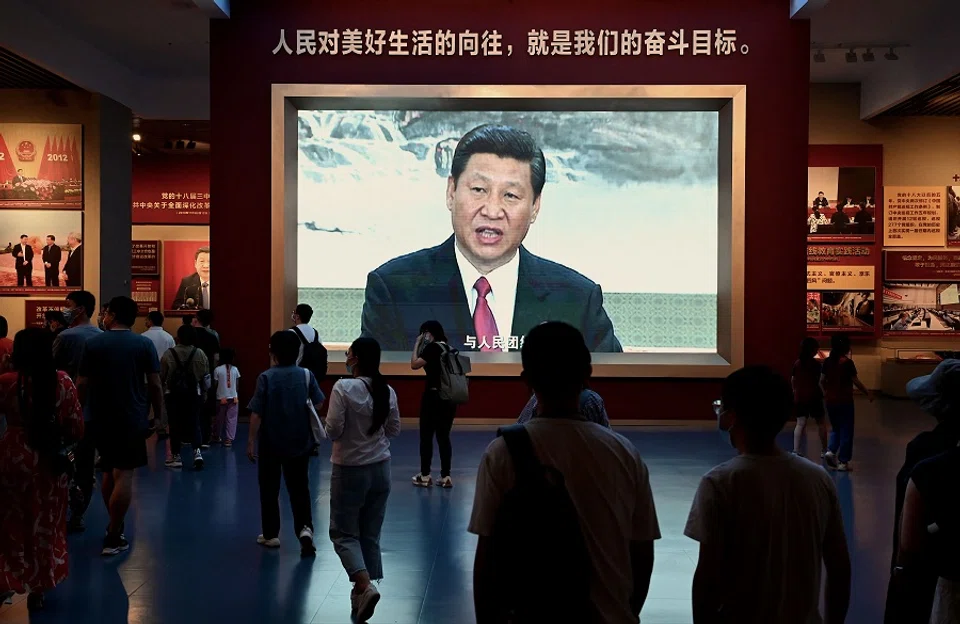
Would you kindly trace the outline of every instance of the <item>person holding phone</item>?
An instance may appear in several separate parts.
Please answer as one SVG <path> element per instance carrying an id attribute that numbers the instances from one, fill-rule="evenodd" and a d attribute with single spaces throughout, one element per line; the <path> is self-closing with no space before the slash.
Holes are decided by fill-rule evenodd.
<path id="1" fill-rule="evenodd" d="M 415 370 L 424 369 L 426 376 L 426 382 L 420 409 L 420 449 L 421 471 L 411 479 L 414 485 L 420 487 L 430 487 L 433 483 L 431 472 L 434 435 L 437 440 L 441 464 L 440 478 L 436 484 L 443 488 L 452 488 L 453 484 L 451 476 L 452 450 L 450 435 L 457 405 L 440 397 L 442 345 L 447 345 L 447 337 L 441 324 L 435 320 L 423 322 L 411 358 L 411 368 Z"/>

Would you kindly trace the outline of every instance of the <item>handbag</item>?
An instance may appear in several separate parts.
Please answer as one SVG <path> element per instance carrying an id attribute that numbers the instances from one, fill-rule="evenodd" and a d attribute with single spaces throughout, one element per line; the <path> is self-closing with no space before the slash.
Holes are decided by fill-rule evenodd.
<path id="1" fill-rule="evenodd" d="M 319 446 L 321 442 L 327 438 L 324 426 L 310 398 L 310 391 L 309 393 L 311 373 L 308 369 L 304 369 L 305 380 L 307 391 L 306 406 L 310 423 L 313 441 L 315 446 Z"/>

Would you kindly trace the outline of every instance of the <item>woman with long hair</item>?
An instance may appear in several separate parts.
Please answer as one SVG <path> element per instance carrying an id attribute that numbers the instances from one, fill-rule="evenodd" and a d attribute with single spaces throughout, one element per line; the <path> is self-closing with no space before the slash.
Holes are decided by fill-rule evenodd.
<path id="1" fill-rule="evenodd" d="M 813 418 L 817 425 L 821 446 L 821 457 L 824 457 L 828 444 L 828 433 L 822 393 L 820 386 L 821 364 L 816 358 L 819 351 L 819 342 L 810 336 L 802 341 L 798 358 L 793 367 L 791 383 L 793 389 L 796 424 L 794 432 L 794 454 L 803 456 L 806 445 L 805 430 L 808 418 Z"/>
<path id="2" fill-rule="evenodd" d="M 346 353 L 346 365 L 351 378 L 339 380 L 332 388 L 324 430 L 332 443 L 332 461 L 329 535 L 343 566 L 354 586 L 351 596 L 351 613 L 354 621 L 363 622 L 370 618 L 380 597 L 378 590 L 370 583 L 383 577 L 380 544 L 380 535 L 390 489 L 390 439 L 400 434 L 400 417 L 395 393 L 380 373 L 381 348 L 375 339 L 362 337 L 354 341 Z"/>
<path id="3" fill-rule="evenodd" d="M 452 448 L 450 435 L 456 411 L 456 404 L 440 397 L 440 393 L 442 357 L 449 348 L 443 326 L 437 321 L 431 320 L 423 323 L 411 357 L 411 368 L 415 370 L 424 369 L 426 382 L 421 402 L 419 425 L 421 471 L 411 479 L 414 485 L 420 487 L 428 487 L 432 485 L 431 468 L 433 453 L 433 438 L 436 437 L 440 457 L 441 471 L 437 485 L 444 488 L 451 488 L 453 484 L 451 476 Z"/>
<path id="4" fill-rule="evenodd" d="M 44 593 L 51 590 L 68 576 L 66 524 L 69 480 L 66 449 L 81 439 L 83 432 L 83 417 L 75 386 L 67 374 L 55 368 L 52 351 L 54 336 L 49 330 L 31 328 L 16 333 L 12 358 L 13 371 L 0 375 L 0 522 L 0 604 L 13 593 L 28 593 L 28 608 L 34 611 L 43 607 Z"/>
<path id="5" fill-rule="evenodd" d="M 825 405 L 832 429 L 829 438 L 828 449 L 824 456 L 827 466 L 831 469 L 842 471 L 851 471 L 849 464 L 852 454 L 854 431 L 854 410 L 853 387 L 855 386 L 873 402 L 873 396 L 859 379 L 857 369 L 852 359 L 850 338 L 844 334 L 837 334 L 831 337 L 831 351 L 823 364 L 820 379 L 820 387 L 823 392 Z"/>

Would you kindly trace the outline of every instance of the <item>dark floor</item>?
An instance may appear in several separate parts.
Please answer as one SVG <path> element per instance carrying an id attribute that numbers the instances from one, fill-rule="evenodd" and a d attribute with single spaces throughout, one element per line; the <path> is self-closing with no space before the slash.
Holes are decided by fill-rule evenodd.
<path id="1" fill-rule="evenodd" d="M 75 624 L 231 623 L 349 623 L 349 584 L 325 535 L 327 525 L 329 464 L 326 458 L 315 460 L 311 475 L 319 551 L 316 560 L 301 560 L 284 498 L 282 549 L 267 552 L 255 544 L 259 523 L 256 471 L 245 457 L 242 439 L 233 449 L 214 448 L 206 454 L 207 468 L 200 473 L 164 469 L 162 452 L 151 457 L 151 467 L 137 473 L 135 501 L 127 521 L 131 552 L 107 561 L 98 556 L 106 515 L 101 500 L 95 500 L 88 515 L 88 533 L 71 539 L 71 577 L 48 596 L 47 610 L 29 619 L 22 597 L 14 606 L 0 609 L 0 622 L 51 622 Z M 394 444 L 393 476 L 394 482 L 383 536 L 385 579 L 380 586 L 383 598 L 372 622 L 407 624 L 473 623 L 471 569 L 476 538 L 466 533 L 479 457 L 493 435 L 490 430 L 456 430 L 454 437 L 456 487 L 451 491 L 412 488 L 408 479 L 418 471 L 416 430 L 406 430 Z M 893 483 L 908 438 L 933 424 L 907 402 L 860 404 L 853 474 L 836 474 L 854 565 L 852 604 L 847 622 L 869 624 L 881 621 L 892 535 Z M 696 561 L 696 544 L 681 535 L 686 515 L 701 473 L 733 454 L 716 432 L 695 427 L 682 429 L 641 428 L 622 431 L 637 445 L 649 467 L 663 538 L 658 542 L 651 592 L 643 612 L 643 624 L 690 623 L 690 585 Z M 550 571 L 532 569 L 531 583 L 549 583 Z M 819 453 L 815 435 L 809 431 L 811 457 Z M 790 436 L 784 433 L 783 446 L 793 445 Z"/>

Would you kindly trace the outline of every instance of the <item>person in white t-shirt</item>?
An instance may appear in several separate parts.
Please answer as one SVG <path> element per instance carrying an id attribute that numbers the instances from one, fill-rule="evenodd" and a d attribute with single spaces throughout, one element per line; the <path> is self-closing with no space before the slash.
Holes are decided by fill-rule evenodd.
<path id="1" fill-rule="evenodd" d="M 561 472 L 571 501 L 576 510 L 590 565 L 589 599 L 595 612 L 586 624 L 636 624 L 647 595 L 654 559 L 653 542 L 661 537 L 647 469 L 636 448 L 628 439 L 579 415 L 579 395 L 591 373 L 590 353 L 578 329 L 561 322 L 546 322 L 529 331 L 521 351 L 524 378 L 538 398 L 538 413 L 524 426 L 540 463 Z M 513 489 L 516 479 L 514 464 L 504 439 L 500 436 L 489 445 L 481 461 L 469 531 L 479 536 L 474 567 L 474 600 L 478 624 L 501 621 L 502 612 L 510 607 L 501 603 L 505 592 L 493 558 L 500 509 L 506 494 Z M 543 583 L 550 583 L 551 570 L 540 570 L 537 561 L 530 561 L 531 585 L 527 588 L 533 601 L 540 593 L 534 576 L 543 576 Z"/>
<path id="2" fill-rule="evenodd" d="M 291 315 L 291 320 L 295 326 L 289 330 L 299 334 L 301 342 L 297 363 L 299 365 L 303 356 L 304 347 L 304 343 L 309 343 L 314 341 L 318 335 L 317 332 L 309 323 L 313 315 L 313 310 L 310 305 L 301 303 L 297 305 L 294 311 Z"/>
<path id="3" fill-rule="evenodd" d="M 238 418 L 238 381 L 241 375 L 239 371 L 233 364 L 235 357 L 234 349 L 222 349 L 220 353 L 220 364 L 215 370 L 217 408 L 212 436 L 222 440 L 225 447 L 231 447 L 235 438 Z"/>
<path id="4" fill-rule="evenodd" d="M 749 367 L 733 373 L 723 384 L 722 399 L 715 407 L 721 431 L 727 432 L 739 455 L 709 471 L 700 482 L 684 532 L 701 545 L 692 590 L 694 623 L 700 624 L 839 624 L 844 621 L 849 604 L 851 567 L 836 486 L 823 467 L 777 448 L 775 439 L 792 413 L 792 394 L 788 381 L 767 367 Z M 826 569 L 824 617 L 819 612 L 822 566 Z"/>
<path id="5" fill-rule="evenodd" d="M 163 329 L 164 315 L 159 311 L 154 310 L 148 313 L 146 320 L 146 330 L 142 335 L 150 340 L 153 344 L 157 353 L 158 359 L 162 359 L 164 354 L 170 349 L 174 347 L 176 343 L 172 335 Z M 164 405 L 163 413 L 159 415 L 159 426 L 157 430 L 158 439 L 167 439 L 168 435 L 169 420 L 166 411 L 166 406 Z M 169 459 L 173 456 L 169 449 L 167 453 Z"/>

